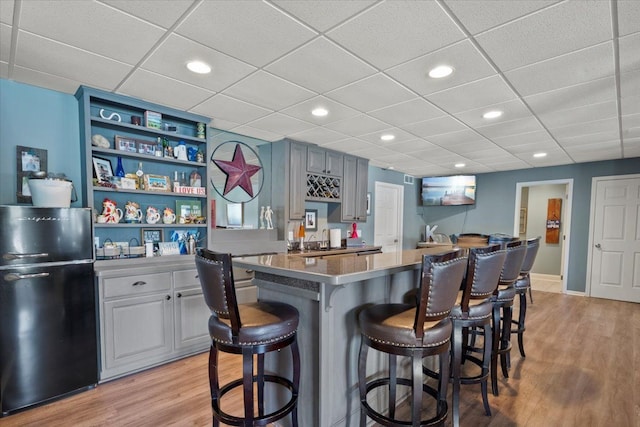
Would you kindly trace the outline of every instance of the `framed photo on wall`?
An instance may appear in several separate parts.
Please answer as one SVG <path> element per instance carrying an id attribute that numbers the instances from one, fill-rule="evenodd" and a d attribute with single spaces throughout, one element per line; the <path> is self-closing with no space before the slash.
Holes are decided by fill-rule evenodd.
<path id="1" fill-rule="evenodd" d="M 17 203 L 31 203 L 32 201 L 30 190 L 28 184 L 29 177 L 35 172 L 47 172 L 47 150 L 23 146 L 16 146 L 16 167 L 17 175 L 16 179 L 17 199 Z"/>
<path id="2" fill-rule="evenodd" d="M 306 231 L 317 231 L 318 229 L 318 223 L 317 225 L 318 217 L 318 211 L 315 209 L 305 209 L 305 213 L 304 226 Z"/>

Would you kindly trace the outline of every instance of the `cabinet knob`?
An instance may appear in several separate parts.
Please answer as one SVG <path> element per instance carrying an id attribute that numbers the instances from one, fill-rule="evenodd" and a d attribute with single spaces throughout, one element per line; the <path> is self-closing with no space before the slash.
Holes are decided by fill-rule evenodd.
<path id="1" fill-rule="evenodd" d="M 181 293 L 177 293 L 176 297 L 177 295 L 177 298 L 181 298 L 182 296 L 182 294 Z"/>
<path id="2" fill-rule="evenodd" d="M 165 299 L 168 300 L 172 299 L 171 298 L 171 296 L 170 295 L 166 295 Z"/>

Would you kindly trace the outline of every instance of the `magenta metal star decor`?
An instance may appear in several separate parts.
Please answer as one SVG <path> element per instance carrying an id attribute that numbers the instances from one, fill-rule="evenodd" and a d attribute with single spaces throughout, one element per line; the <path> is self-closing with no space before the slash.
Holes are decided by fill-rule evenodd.
<path id="1" fill-rule="evenodd" d="M 262 166 L 247 164 L 239 143 L 235 147 L 232 161 L 218 160 L 213 160 L 214 163 L 227 175 L 223 196 L 226 195 L 236 187 L 242 188 L 249 196 L 253 197 L 253 188 L 251 182 L 251 177 L 261 170 Z"/>

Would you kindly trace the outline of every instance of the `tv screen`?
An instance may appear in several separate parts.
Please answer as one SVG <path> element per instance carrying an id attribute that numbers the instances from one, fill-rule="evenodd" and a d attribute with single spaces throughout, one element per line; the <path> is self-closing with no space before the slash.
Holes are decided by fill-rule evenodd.
<path id="1" fill-rule="evenodd" d="M 423 206 L 469 205 L 475 204 L 476 188 L 476 177 L 472 175 L 458 175 L 456 176 L 432 177 L 426 177 L 422 178 L 421 198 Z"/>

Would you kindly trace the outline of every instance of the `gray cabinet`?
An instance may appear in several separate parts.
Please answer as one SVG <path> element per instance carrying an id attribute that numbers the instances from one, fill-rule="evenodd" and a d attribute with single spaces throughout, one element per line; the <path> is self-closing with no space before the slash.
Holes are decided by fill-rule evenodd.
<path id="1" fill-rule="evenodd" d="M 322 174 L 333 176 L 342 177 L 343 173 L 343 154 L 333 151 L 313 146 L 308 146 L 307 151 L 306 168 L 307 172 Z"/>
<path id="2" fill-rule="evenodd" d="M 367 212 L 368 170 L 368 160 L 358 157 L 345 155 L 342 185 L 342 197 L 340 209 L 334 209 L 332 216 L 330 213 L 330 219 L 334 221 L 338 220 L 342 222 L 366 221 L 367 217 Z M 336 218 L 338 211 L 341 217 Z"/>
<path id="3" fill-rule="evenodd" d="M 208 329 L 209 310 L 204 301 L 192 259 L 190 265 L 182 259 L 177 263 L 166 260 L 162 263 L 142 267 L 129 265 L 118 269 L 97 269 L 100 316 L 100 343 L 101 347 L 100 382 L 141 370 L 208 349 L 210 345 Z M 187 258 L 176 256 L 172 258 Z"/>
<path id="4" fill-rule="evenodd" d="M 289 154 L 289 204 L 288 219 L 293 220 L 302 220 L 304 216 L 306 188 L 306 172 L 305 168 L 306 164 L 307 149 L 306 145 L 291 142 Z"/>

